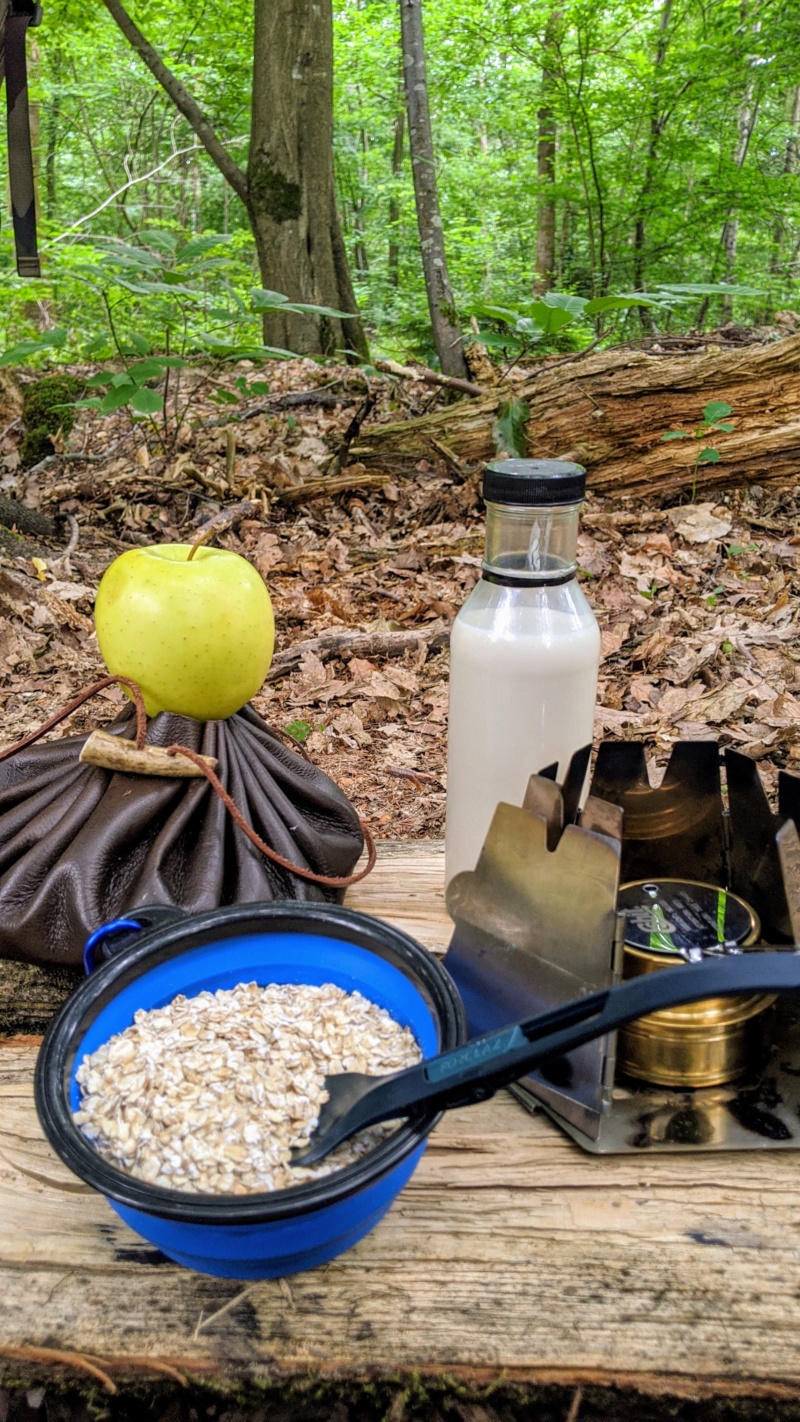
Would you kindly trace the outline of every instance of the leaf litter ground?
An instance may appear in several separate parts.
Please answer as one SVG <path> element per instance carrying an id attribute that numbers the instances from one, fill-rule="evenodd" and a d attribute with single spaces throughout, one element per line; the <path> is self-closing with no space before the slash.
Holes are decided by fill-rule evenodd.
<path id="1" fill-rule="evenodd" d="M 103 671 L 91 621 L 94 591 L 105 566 L 125 547 L 160 541 L 191 541 L 198 527 L 226 506 L 249 499 L 250 513 L 218 541 L 253 560 L 271 588 L 277 623 L 276 659 L 271 678 L 254 704 L 269 723 L 298 733 L 317 762 L 340 783 L 379 837 L 439 837 L 444 827 L 449 623 L 478 578 L 483 537 L 479 470 L 433 457 L 408 473 L 367 471 L 346 461 L 346 433 L 366 394 L 363 374 L 297 360 L 275 368 L 269 402 L 252 400 L 225 414 L 202 393 L 164 458 L 143 425 L 132 431 L 123 412 L 100 424 L 85 415 L 71 435 L 69 448 L 27 475 L 18 466 L 19 427 L 12 423 L 0 439 L 0 489 L 48 513 L 72 517 L 74 551 L 53 545 L 0 552 L 0 701 L 5 745 L 29 732 Z M 663 766 L 674 739 L 715 737 L 756 757 L 769 786 L 778 767 L 800 770 L 800 682 L 797 625 L 800 589 L 798 515 L 800 496 L 771 482 L 768 491 L 756 485 L 666 507 L 657 498 L 629 503 L 589 496 L 580 543 L 581 580 L 601 624 L 604 639 L 596 735 L 642 740 L 653 767 Z M 370 422 L 419 414 L 442 396 L 418 383 L 370 377 L 377 399 Z M 113 688 L 54 734 L 71 734 L 113 717 L 124 698 Z M 286 405 L 288 393 L 310 391 L 318 403 Z M 15 413 L 0 407 L 0 427 Z"/>

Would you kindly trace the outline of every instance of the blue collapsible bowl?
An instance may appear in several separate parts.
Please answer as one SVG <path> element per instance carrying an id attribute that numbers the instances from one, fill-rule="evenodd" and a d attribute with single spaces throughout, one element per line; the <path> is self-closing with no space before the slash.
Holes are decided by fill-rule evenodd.
<path id="1" fill-rule="evenodd" d="M 348 991 L 357 990 L 412 1030 L 425 1058 L 458 1045 L 467 1037 L 458 990 L 439 962 L 411 938 L 379 920 L 334 904 L 285 903 L 241 905 L 177 919 L 126 938 L 124 946 L 77 988 L 51 1024 L 39 1054 L 35 1083 L 36 1105 L 45 1134 L 63 1161 L 82 1179 L 101 1192 L 125 1223 L 177 1263 L 208 1274 L 248 1280 L 286 1275 L 312 1268 L 347 1250 L 375 1226 L 412 1173 L 439 1114 L 434 1112 L 404 1124 L 358 1161 L 330 1175 L 280 1191 L 242 1195 L 200 1195 L 158 1187 L 129 1176 L 100 1157 L 72 1120 L 81 1095 L 74 1077 L 83 1057 L 132 1023 L 136 1010 L 162 1007 L 180 993 L 187 996 L 232 987 L 241 982 L 335 984 Z"/>

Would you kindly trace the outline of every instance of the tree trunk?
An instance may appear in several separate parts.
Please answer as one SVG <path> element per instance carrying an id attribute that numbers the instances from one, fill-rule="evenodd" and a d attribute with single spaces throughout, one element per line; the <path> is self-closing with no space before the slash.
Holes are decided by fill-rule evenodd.
<path id="1" fill-rule="evenodd" d="M 800 162 L 800 85 L 798 85 L 791 95 L 790 131 L 786 143 L 782 171 L 784 176 L 788 177 L 797 172 Z M 786 238 L 786 215 L 781 211 L 776 219 L 773 231 L 773 251 L 770 263 L 770 272 L 776 275 L 780 272 L 782 251 Z"/>
<path id="2" fill-rule="evenodd" d="M 557 359 L 542 365 L 525 381 L 512 387 L 514 396 L 527 402 L 531 411 L 527 427 L 529 447 L 538 457 L 577 460 L 588 467 L 590 487 L 603 492 L 672 494 L 692 488 L 692 466 L 697 450 L 696 440 L 662 442 L 667 429 L 691 429 L 701 422 L 703 408 L 710 400 L 724 398 L 733 408 L 734 432 L 708 437 L 720 453 L 720 463 L 699 465 L 698 487 L 776 479 L 800 479 L 800 335 L 774 343 L 721 352 L 713 347 L 691 355 L 660 357 L 625 348 L 594 352 L 579 359 Z M 489 396 L 463 401 L 422 418 L 369 429 L 351 449 L 351 458 L 372 466 L 411 469 L 420 458 L 440 459 L 442 447 L 473 469 L 494 455 L 492 431 L 499 400 L 508 399 L 507 389 Z"/>
<path id="3" fill-rule="evenodd" d="M 397 195 L 393 188 L 389 201 L 389 237 L 387 261 L 389 284 L 396 289 L 399 285 L 399 226 L 400 208 Z M 393 184 L 398 182 L 402 168 L 405 130 L 405 114 L 403 108 L 398 108 L 393 125 L 392 174 Z"/>
<path id="4" fill-rule="evenodd" d="M 401 38 L 409 135 L 422 262 L 435 347 L 443 373 L 460 378 L 468 377 L 462 339 L 447 269 L 442 222 L 440 214 L 428 100 L 421 4 L 421 0 L 400 0 Z"/>
<path id="5" fill-rule="evenodd" d="M 4 76 L 4 53 L 3 34 L 6 15 L 10 7 L 10 0 L 0 0 L 0 83 L 2 83 Z"/>
<path id="6" fill-rule="evenodd" d="M 255 0 L 254 72 L 250 153 L 247 174 L 247 203 L 265 287 L 295 300 L 355 312 L 356 306 L 345 255 L 335 197 L 332 154 L 332 91 L 333 37 L 331 0 Z M 348 319 L 267 312 L 264 318 L 264 342 L 305 353 L 333 354 L 344 349 L 365 357 L 368 349 L 359 318 Z"/>
<path id="7" fill-rule="evenodd" d="M 355 313 L 348 317 L 265 313 L 264 341 L 310 355 L 346 350 L 355 358 L 367 357 L 368 350 L 351 283 L 336 204 L 333 175 L 332 108 L 332 0 L 256 0 L 250 156 L 246 175 L 238 166 L 197 103 L 131 19 L 120 0 L 102 0 L 114 20 L 189 124 L 225 179 L 246 206 L 253 233 L 264 287 L 299 302 Z"/>
<path id="8" fill-rule="evenodd" d="M 59 135 L 59 122 L 61 114 L 61 80 L 63 68 L 63 58 L 60 51 L 56 50 L 52 62 L 52 74 L 56 87 L 56 92 L 46 110 L 45 139 L 45 183 L 46 211 L 48 219 L 54 219 L 56 207 L 56 158 Z"/>
<path id="9" fill-rule="evenodd" d="M 745 162 L 758 111 L 758 101 L 755 95 L 755 80 L 750 76 L 737 115 L 737 141 L 733 158 L 736 169 L 740 170 Z M 724 224 L 721 236 L 721 243 L 723 259 L 723 280 L 734 282 L 738 239 L 739 218 L 734 206 Z M 732 319 L 733 307 L 732 298 L 724 298 L 720 318 L 724 322 Z M 741 11 L 743 26 L 747 16 L 747 0 L 742 0 Z"/>
<path id="10" fill-rule="evenodd" d="M 650 111 L 649 137 L 643 178 L 634 228 L 633 247 L 633 290 L 638 291 L 643 290 L 645 279 L 645 252 L 646 226 L 651 188 L 655 173 L 658 143 L 666 123 L 666 117 L 661 114 L 659 83 L 668 45 L 668 29 L 674 0 L 663 0 L 659 24 L 659 31 L 653 66 L 653 88 Z M 640 308 L 642 325 L 649 330 L 654 329 L 654 323 L 649 308 Z"/>
<path id="11" fill-rule="evenodd" d="M 548 18 L 543 44 L 540 102 L 537 114 L 538 135 L 537 146 L 537 220 L 534 295 L 541 296 L 553 287 L 555 273 L 555 238 L 556 212 L 554 195 L 557 127 L 553 103 L 553 94 L 555 83 L 553 46 L 555 29 L 561 18 L 560 11 L 553 11 Z"/>

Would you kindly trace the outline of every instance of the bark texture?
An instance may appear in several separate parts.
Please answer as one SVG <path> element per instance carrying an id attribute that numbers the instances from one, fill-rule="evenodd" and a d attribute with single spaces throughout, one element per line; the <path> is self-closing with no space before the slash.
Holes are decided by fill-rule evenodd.
<path id="1" fill-rule="evenodd" d="M 537 114 L 538 137 L 537 142 L 537 168 L 538 192 L 537 201 L 536 268 L 533 289 L 535 295 L 542 295 L 553 287 L 555 268 L 555 232 L 556 218 L 554 189 L 556 174 L 556 154 L 557 128 L 553 102 L 555 82 L 554 66 L 557 58 L 553 51 L 555 31 L 561 17 L 560 12 L 553 12 L 548 20 L 544 38 L 540 98 L 540 104 Z"/>
<path id="2" fill-rule="evenodd" d="M 548 363 L 513 388 L 513 394 L 529 402 L 528 447 L 532 457 L 576 459 L 588 468 L 590 488 L 630 495 L 653 490 L 668 494 L 691 488 L 696 441 L 661 441 L 667 429 L 692 429 L 701 421 L 703 408 L 710 400 L 725 399 L 733 408 L 734 433 L 718 435 L 714 440 L 721 462 L 699 466 L 698 487 L 800 477 L 800 335 L 779 342 L 723 352 L 712 346 L 699 353 L 670 357 L 648 355 L 638 350 L 616 349 Z M 437 446 L 444 446 L 462 461 L 477 465 L 494 454 L 491 431 L 498 404 L 498 394 L 457 404 L 416 420 L 378 427 L 350 451 L 362 463 L 392 467 L 424 457 L 438 458 Z"/>
<path id="3" fill-rule="evenodd" d="M 442 220 L 440 214 L 428 98 L 421 0 L 400 0 L 402 54 L 411 157 L 423 269 L 435 347 L 444 374 L 464 379 L 468 376 L 460 328 L 457 320 L 446 260 Z"/>
<path id="4" fill-rule="evenodd" d="M 3 35 L 5 20 L 7 13 L 10 8 L 10 0 L 0 0 L 0 85 L 4 78 L 4 50 Z"/>
<path id="5" fill-rule="evenodd" d="M 654 58 L 653 92 L 651 101 L 649 125 L 649 138 L 639 204 L 634 227 L 633 246 L 633 290 L 640 291 L 644 282 L 645 264 L 646 225 L 649 212 L 651 190 L 656 169 L 659 142 L 670 113 L 661 111 L 659 84 L 668 46 L 668 33 L 673 0 L 663 0 L 659 21 L 659 31 Z M 647 307 L 641 307 L 642 321 L 648 330 L 654 326 Z"/>
<path id="6" fill-rule="evenodd" d="M 789 133 L 784 152 L 783 173 L 788 179 L 797 172 L 800 165 L 800 84 L 794 88 L 790 96 Z M 776 217 L 773 232 L 773 253 L 770 263 L 770 271 L 775 274 L 780 272 L 782 265 L 783 249 L 787 234 L 786 215 L 780 211 Z M 786 277 L 790 275 L 787 267 Z"/>
<path id="7" fill-rule="evenodd" d="M 389 200 L 389 228 L 388 265 L 389 283 L 396 289 L 399 285 L 399 232 L 400 209 L 397 193 L 393 190 Z M 397 181 L 402 170 L 405 129 L 405 113 L 402 108 L 398 108 L 393 124 L 392 171 L 393 180 Z"/>
<path id="8" fill-rule="evenodd" d="M 270 274 L 268 286 L 294 300 L 355 312 L 355 299 L 347 265 L 335 197 L 332 155 L 332 87 L 333 41 L 331 0 L 255 0 L 254 72 L 250 153 L 247 176 L 247 203 L 262 272 Z M 275 313 L 265 314 L 264 333 L 267 343 L 306 353 L 330 354 L 346 348 L 365 356 L 366 344 L 360 321 Z"/>

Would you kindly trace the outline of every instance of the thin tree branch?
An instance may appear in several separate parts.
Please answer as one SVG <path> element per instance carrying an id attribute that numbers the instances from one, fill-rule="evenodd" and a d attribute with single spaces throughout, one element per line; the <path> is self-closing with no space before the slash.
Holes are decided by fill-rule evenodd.
<path id="1" fill-rule="evenodd" d="M 91 220 L 124 193 L 137 184 L 147 181 L 155 176 L 165 167 L 176 158 L 190 152 L 197 152 L 204 145 L 197 143 L 171 152 L 163 161 L 154 168 L 138 177 L 130 179 L 113 193 L 91 212 L 75 222 L 63 233 L 47 242 L 42 246 L 51 246 L 66 239 L 78 228 Z M 243 139 L 231 140 L 231 142 L 246 141 Z"/>
<path id="2" fill-rule="evenodd" d="M 136 51 L 188 122 L 218 169 L 243 202 L 247 204 L 248 188 L 246 176 L 230 156 L 197 103 L 187 91 L 179 79 L 165 65 L 155 49 L 140 31 L 119 0 L 103 0 L 105 6 L 132 47 Z"/>

